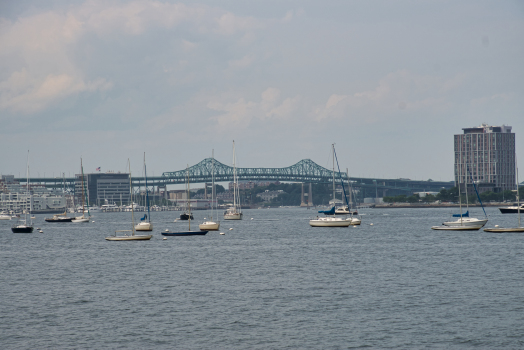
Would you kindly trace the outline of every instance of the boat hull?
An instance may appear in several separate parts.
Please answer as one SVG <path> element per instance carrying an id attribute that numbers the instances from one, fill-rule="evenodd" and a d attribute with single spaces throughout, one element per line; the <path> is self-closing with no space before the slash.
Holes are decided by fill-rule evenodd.
<path id="1" fill-rule="evenodd" d="M 135 226 L 135 231 L 152 231 L 153 229 L 153 224 L 150 222 L 141 222 Z"/>
<path id="2" fill-rule="evenodd" d="M 201 235 L 205 235 L 209 232 L 207 231 L 191 231 L 177 232 L 165 231 L 160 233 L 164 236 L 186 236 Z"/>
<path id="3" fill-rule="evenodd" d="M 501 233 L 508 232 L 524 232 L 524 227 L 519 227 L 517 228 L 485 228 L 484 231 L 489 232 L 497 232 Z"/>
<path id="4" fill-rule="evenodd" d="M 152 235 L 134 235 L 130 236 L 110 236 L 105 238 L 106 240 L 111 241 L 127 241 L 146 240 L 150 240 L 152 237 Z"/>
<path id="5" fill-rule="evenodd" d="M 224 215 L 224 219 L 227 220 L 242 220 L 243 214 L 241 213 L 227 213 L 225 214 Z"/>
<path id="6" fill-rule="evenodd" d="M 212 222 L 205 222 L 199 225 L 199 229 L 205 231 L 215 231 L 219 230 L 220 223 Z"/>
<path id="7" fill-rule="evenodd" d="M 72 222 L 73 218 L 71 217 L 72 218 L 67 217 L 69 218 L 60 218 L 56 219 L 52 218 L 45 218 L 45 221 L 48 222 L 54 222 L 52 223 L 61 222 Z"/>
<path id="8" fill-rule="evenodd" d="M 501 207 L 500 206 L 499 211 L 504 214 L 511 213 L 517 213 L 519 212 L 519 208 L 515 206 L 513 207 Z M 524 207 L 521 207 L 520 210 L 521 213 L 524 212 Z"/>
<path id="9" fill-rule="evenodd" d="M 484 219 L 480 220 L 475 218 L 462 218 L 462 220 L 458 220 L 454 221 L 444 222 L 443 225 L 456 227 L 457 226 L 477 226 L 482 227 L 487 223 L 488 219 Z"/>
<path id="10" fill-rule="evenodd" d="M 432 226 L 431 229 L 436 230 L 441 230 L 460 231 L 477 231 L 483 227 L 481 226 L 450 226 L 443 225 L 439 226 Z"/>
<path id="11" fill-rule="evenodd" d="M 17 226 L 13 226 L 11 229 L 13 233 L 32 233 L 34 229 L 33 226 L 21 225 Z"/>
<path id="12" fill-rule="evenodd" d="M 329 218 L 320 218 L 318 219 L 314 219 L 309 221 L 310 226 L 315 227 L 347 227 L 351 225 L 351 219 Z"/>

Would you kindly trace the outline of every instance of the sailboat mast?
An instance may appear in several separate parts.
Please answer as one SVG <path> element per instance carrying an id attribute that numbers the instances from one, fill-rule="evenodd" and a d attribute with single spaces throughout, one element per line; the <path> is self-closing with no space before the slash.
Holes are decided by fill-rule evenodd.
<path id="1" fill-rule="evenodd" d="M 213 219 L 213 204 L 215 196 L 215 192 L 214 175 L 214 170 L 215 172 L 214 165 L 214 148 L 212 151 L 212 200 L 211 207 L 212 205 L 211 216 L 211 222 Z M 217 214 L 217 220 L 218 218 L 218 212 Z M 216 204 L 215 206 L 215 211 L 216 209 Z"/>
<path id="2" fill-rule="evenodd" d="M 148 222 L 151 222 L 150 213 L 150 209 L 148 193 L 147 176 L 147 172 L 145 158 L 145 151 L 144 154 L 144 171 L 145 179 L 146 197 L 146 202 L 148 213 Z"/>
<path id="3" fill-rule="evenodd" d="M 521 216 L 520 203 L 519 188 L 518 171 L 518 166 L 516 169 L 516 175 L 517 181 L 516 185 L 517 189 L 516 197 L 517 201 L 518 221 L 518 225 L 519 229 L 521 226 Z"/>
<path id="4" fill-rule="evenodd" d="M 332 144 L 333 162 L 333 198 L 333 206 L 335 206 L 335 172 L 335 158 L 334 154 L 335 154 L 334 144 Z"/>
<path id="5" fill-rule="evenodd" d="M 190 225 L 191 221 L 191 213 L 190 196 L 189 181 L 189 177 L 188 164 L 186 168 L 187 180 L 187 194 L 188 202 L 187 200 L 188 206 L 188 210 L 189 218 L 188 216 L 189 231 L 191 231 Z"/>
<path id="6" fill-rule="evenodd" d="M 235 147 L 235 143 L 233 139 L 233 171 L 234 179 L 233 183 L 234 191 L 234 208 L 236 212 L 236 197 L 237 189 L 236 170 L 236 158 Z"/>
<path id="7" fill-rule="evenodd" d="M 83 216 L 85 216 L 84 201 L 85 194 L 84 191 L 84 181 L 83 172 L 83 168 L 82 157 L 81 160 L 81 175 L 82 193 L 82 212 Z"/>
<path id="8" fill-rule="evenodd" d="M 128 158 L 129 168 L 129 174 L 130 192 L 131 205 L 132 213 L 132 236 L 136 235 L 135 234 L 134 214 L 134 204 L 133 199 L 132 180 L 131 171 L 130 162 Z"/>
<path id="9" fill-rule="evenodd" d="M 25 220 L 25 224 L 27 224 L 27 214 L 28 210 L 29 212 L 31 218 L 31 208 L 32 204 L 30 192 L 29 187 L 29 151 L 28 149 L 27 162 L 27 170 L 26 174 L 27 178 L 27 195 L 29 199 L 29 207 L 28 209 L 26 208 Z M 32 224 L 32 218 L 31 220 L 31 226 Z"/>
<path id="10" fill-rule="evenodd" d="M 460 183 L 461 179 L 461 174 L 462 164 L 463 163 L 459 162 L 459 171 L 458 182 L 459 198 L 459 202 L 460 218 L 461 226 L 462 224 L 462 213 L 461 196 L 461 187 Z"/>

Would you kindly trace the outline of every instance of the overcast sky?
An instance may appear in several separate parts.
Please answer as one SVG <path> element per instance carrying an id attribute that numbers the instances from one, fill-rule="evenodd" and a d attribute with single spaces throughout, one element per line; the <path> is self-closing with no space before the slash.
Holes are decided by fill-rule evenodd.
<path id="1" fill-rule="evenodd" d="M 349 168 L 350 176 L 447 180 L 453 180 L 453 135 L 480 124 L 511 125 L 516 134 L 518 161 L 524 170 L 524 1 L 407 1 L 256 1 L 234 0 L 212 1 L 115 1 L 0 1 L 0 173 L 25 176 L 27 149 L 30 153 L 31 176 L 68 176 L 78 172 L 82 156 L 85 171 L 124 171 L 129 157 L 135 174 L 141 173 L 143 153 L 147 156 L 148 174 L 180 170 L 210 156 L 213 148 L 218 161 L 232 163 L 232 139 L 236 144 L 238 167 L 287 167 L 307 157 L 329 169 L 330 145 L 335 142 L 341 168 Z"/>

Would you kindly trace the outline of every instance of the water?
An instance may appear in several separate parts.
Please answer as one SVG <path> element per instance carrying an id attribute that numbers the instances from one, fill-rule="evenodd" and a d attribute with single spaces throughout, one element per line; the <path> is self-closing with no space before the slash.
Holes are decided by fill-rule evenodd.
<path id="1" fill-rule="evenodd" d="M 433 231 L 429 228 L 448 218 L 451 209 L 434 209 L 366 209 L 361 227 L 337 228 L 310 228 L 307 218 L 316 214 L 312 210 L 296 209 L 247 210 L 243 221 L 222 221 L 220 231 L 197 237 L 170 237 L 164 241 L 159 231 L 166 229 L 187 229 L 187 223 L 172 223 L 178 212 L 152 213 L 155 229 L 152 241 L 132 242 L 108 242 L 103 239 L 115 230 L 129 228 L 130 213 L 99 213 L 90 224 L 47 224 L 38 215 L 35 227 L 41 227 L 45 233 L 11 234 L 11 221 L 0 221 L 1 261 L 0 290 L 0 347 L 7 349 L 94 349 L 98 348 L 119 349 L 167 348 L 192 349 L 344 349 L 377 348 L 388 349 L 453 348 L 512 349 L 524 347 L 524 283 L 523 234 L 513 233 Z M 501 215 L 496 208 L 488 208 L 489 225 L 516 226 L 516 215 Z M 209 213 L 196 211 L 194 226 Z M 480 216 L 480 209 L 474 209 L 475 215 Z"/>

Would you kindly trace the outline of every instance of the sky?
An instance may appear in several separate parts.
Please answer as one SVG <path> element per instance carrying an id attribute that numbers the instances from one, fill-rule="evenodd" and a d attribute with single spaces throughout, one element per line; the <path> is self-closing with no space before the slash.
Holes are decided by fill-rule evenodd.
<path id="1" fill-rule="evenodd" d="M 515 133 L 519 165 L 524 163 L 524 1 L 441 0 L 357 1 L 265 0 L 126 1 L 4 0 L 0 4 L 0 173 L 25 177 L 28 151 L 31 177 L 71 175 L 79 172 L 82 157 L 85 171 L 126 171 L 128 158 L 133 174 L 141 174 L 145 151 L 148 174 L 157 176 L 196 164 L 213 153 L 219 162 L 232 165 L 232 140 L 236 143 L 237 167 L 287 167 L 307 158 L 330 169 L 330 148 L 334 142 L 341 168 L 348 168 L 350 176 L 452 181 L 454 160 L 453 135 L 462 133 L 462 128 L 486 124 L 512 126 Z"/>

